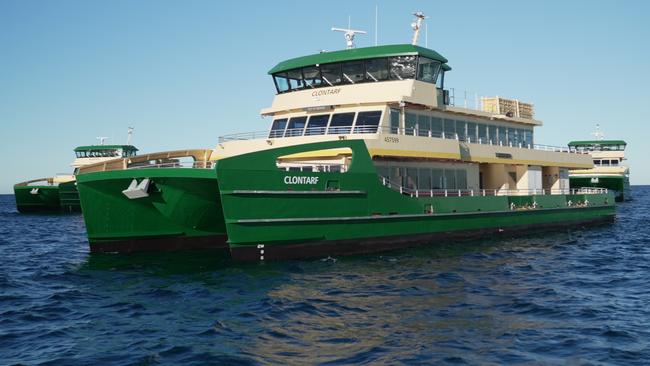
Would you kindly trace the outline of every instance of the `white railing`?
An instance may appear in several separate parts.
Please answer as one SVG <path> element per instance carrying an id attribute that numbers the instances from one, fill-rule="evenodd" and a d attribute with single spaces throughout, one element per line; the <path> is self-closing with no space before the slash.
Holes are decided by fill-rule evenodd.
<path id="1" fill-rule="evenodd" d="M 401 185 L 392 183 L 385 177 L 380 177 L 380 181 L 385 186 L 402 194 L 408 195 L 412 197 L 456 197 L 492 196 L 526 196 L 549 195 L 605 194 L 609 191 L 605 188 L 593 188 L 589 187 L 566 189 L 479 189 L 475 190 L 471 189 L 418 189 L 406 187 Z"/>
<path id="2" fill-rule="evenodd" d="M 171 162 L 153 163 L 146 162 L 129 165 L 126 169 L 136 169 L 159 168 L 183 168 L 206 169 L 210 169 L 215 166 L 215 162 L 211 161 L 188 161 L 184 162 Z"/>
<path id="3" fill-rule="evenodd" d="M 349 127 L 331 127 L 328 129 L 324 127 L 320 127 L 303 129 L 294 129 L 282 131 L 260 131 L 232 134 L 219 137 L 219 143 L 229 141 L 259 139 L 286 138 L 301 136 L 328 135 L 357 134 L 386 134 L 449 139 L 475 144 L 529 149 L 554 152 L 581 154 L 588 154 L 587 152 L 556 146 L 537 144 L 532 144 L 525 142 L 518 142 L 493 140 L 488 138 L 479 138 L 448 132 L 440 132 L 428 130 L 421 130 L 417 128 L 380 127 L 372 126 L 357 126 L 353 128 Z"/>

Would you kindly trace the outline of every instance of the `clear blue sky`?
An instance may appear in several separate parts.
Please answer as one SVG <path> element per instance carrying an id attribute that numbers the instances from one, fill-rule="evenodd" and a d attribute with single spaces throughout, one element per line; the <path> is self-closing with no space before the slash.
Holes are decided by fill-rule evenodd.
<path id="1" fill-rule="evenodd" d="M 281 60 L 326 50 L 344 49 L 343 36 L 328 30 L 333 26 L 346 26 L 350 15 L 353 27 L 370 32 L 357 38 L 357 47 L 374 45 L 374 5 L 379 7 L 379 44 L 409 43 L 411 12 L 420 9 L 428 15 L 428 46 L 448 58 L 453 70 L 446 79 L 447 86 L 474 91 L 482 95 L 501 95 L 535 103 L 536 116 L 546 124 L 535 132 L 538 144 L 565 145 L 570 139 L 588 139 L 598 122 L 608 138 L 628 140 L 632 184 L 650 184 L 649 153 L 650 120 L 647 107 L 650 103 L 650 2 L 646 1 L 443 1 L 331 1 L 311 3 L 296 1 L 60 1 L 0 0 L 0 152 L 5 164 L 0 175 L 0 193 L 11 193 L 14 182 L 71 171 L 74 146 L 95 143 L 95 136 L 110 136 L 109 143 L 124 143 L 128 125 L 136 128 L 133 143 L 143 151 L 215 146 L 219 134 L 267 129 L 268 121 L 260 119 L 258 110 L 269 105 L 275 92 L 267 71 Z"/>

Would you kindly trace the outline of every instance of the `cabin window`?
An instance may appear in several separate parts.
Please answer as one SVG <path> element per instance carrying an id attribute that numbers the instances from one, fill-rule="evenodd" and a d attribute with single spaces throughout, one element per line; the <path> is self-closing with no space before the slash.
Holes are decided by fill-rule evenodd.
<path id="1" fill-rule="evenodd" d="M 430 132 L 430 117 L 427 115 L 418 115 L 417 127 L 418 135 L 419 136 L 428 136 Z"/>
<path id="2" fill-rule="evenodd" d="M 431 171 L 431 175 L 432 189 L 443 189 L 444 187 L 444 171 L 441 169 L 432 169 Z"/>
<path id="3" fill-rule="evenodd" d="M 282 73 L 280 74 L 276 74 L 274 75 L 274 79 L 276 86 L 278 92 L 281 93 L 286 92 L 290 89 L 289 84 L 289 82 L 287 78 L 286 73 Z"/>
<path id="4" fill-rule="evenodd" d="M 388 59 L 384 58 L 379 59 L 372 59 L 366 60 L 366 76 L 369 81 L 381 81 L 389 79 L 389 74 Z"/>
<path id="5" fill-rule="evenodd" d="M 381 111 L 371 111 L 369 112 L 359 112 L 357 118 L 354 131 L 356 133 L 376 133 L 380 121 L 381 115 Z"/>
<path id="6" fill-rule="evenodd" d="M 286 129 L 285 136 L 301 136 L 303 133 L 306 123 L 307 117 L 295 117 L 290 119 Z"/>
<path id="7" fill-rule="evenodd" d="M 390 112 L 390 119 L 391 133 L 396 134 L 399 132 L 400 122 L 400 114 L 401 114 L 400 110 L 396 109 L 391 109 Z"/>
<path id="8" fill-rule="evenodd" d="M 601 160 L 597 159 L 599 160 L 594 160 L 593 163 L 594 161 L 594 165 L 599 165 L 601 164 Z"/>
<path id="9" fill-rule="evenodd" d="M 466 140 L 466 122 L 464 121 L 456 121 L 456 129 L 459 139 L 459 140 L 464 141 Z"/>
<path id="10" fill-rule="evenodd" d="M 350 133 L 354 118 L 355 113 L 340 113 L 333 115 L 328 130 L 328 134 L 346 134 Z"/>
<path id="11" fill-rule="evenodd" d="M 477 124 L 472 122 L 467 122 L 467 134 L 468 140 L 474 143 L 476 143 L 478 139 L 477 134 Z"/>
<path id="12" fill-rule="evenodd" d="M 488 141 L 488 135 L 487 126 L 482 124 L 479 124 L 478 127 L 478 137 L 481 141 L 483 143 L 487 143 Z"/>
<path id="13" fill-rule="evenodd" d="M 432 189 L 431 174 L 431 170 L 427 168 L 428 169 L 418 169 L 418 189 L 427 190 L 428 190 Z"/>
<path id="14" fill-rule="evenodd" d="M 416 135 L 415 130 L 416 132 L 417 122 L 417 115 L 416 115 L 412 113 L 406 113 L 405 120 L 405 134 L 408 135 Z"/>
<path id="15" fill-rule="evenodd" d="M 445 119 L 444 122 L 444 132 L 445 138 L 451 139 L 455 139 L 456 129 L 455 121 L 450 119 Z"/>
<path id="16" fill-rule="evenodd" d="M 507 128 L 503 127 L 498 127 L 498 139 L 499 143 L 506 145 L 507 145 Z"/>
<path id="17" fill-rule="evenodd" d="M 394 80 L 414 79 L 416 71 L 416 56 L 399 56 L 389 58 L 390 68 L 390 78 Z"/>
<path id="18" fill-rule="evenodd" d="M 431 133 L 433 137 L 440 137 L 442 136 L 443 128 L 443 123 L 441 118 L 436 117 L 432 117 L 431 120 Z"/>
<path id="19" fill-rule="evenodd" d="M 418 80 L 430 83 L 436 83 L 437 75 L 441 64 L 439 61 L 435 61 L 424 57 L 420 57 L 419 60 L 418 67 L 417 80 Z"/>
<path id="20" fill-rule="evenodd" d="M 457 170 L 456 173 L 456 177 L 457 189 L 467 189 L 467 171 L 465 170 Z"/>
<path id="21" fill-rule="evenodd" d="M 287 73 L 289 84 L 291 90 L 299 90 L 304 88 L 303 78 L 301 69 L 295 69 L 293 70 L 289 70 Z"/>
<path id="22" fill-rule="evenodd" d="M 342 64 L 343 79 L 343 83 L 349 83 L 353 84 L 363 82 L 365 81 L 365 67 L 363 61 L 355 61 L 353 62 L 347 62 Z"/>
<path id="23" fill-rule="evenodd" d="M 322 82 L 320 71 L 317 67 L 313 66 L 311 67 L 307 67 L 303 69 L 304 81 L 306 86 L 308 87 L 312 87 L 312 88 L 321 86 Z"/>
<path id="24" fill-rule="evenodd" d="M 405 169 L 406 173 L 403 180 L 402 186 L 408 189 L 415 190 L 417 189 L 418 185 L 417 179 L 418 171 L 416 168 L 407 168 Z"/>
<path id="25" fill-rule="evenodd" d="M 444 172 L 445 189 L 457 189 L 456 172 L 455 170 L 447 169 L 445 169 Z"/>
<path id="26" fill-rule="evenodd" d="M 269 136 L 269 138 L 273 138 L 282 137 L 284 136 L 284 131 L 287 123 L 287 119 L 285 118 L 281 118 L 283 119 L 277 119 L 273 121 L 271 129 Z"/>
<path id="27" fill-rule="evenodd" d="M 332 64 L 325 64 L 320 66 L 322 75 L 323 82 L 328 85 L 332 86 L 333 85 L 338 85 L 342 83 L 342 78 L 341 63 L 334 63 Z"/>
<path id="28" fill-rule="evenodd" d="M 619 160 L 615 159 L 616 160 L 611 160 L 610 163 L 612 166 L 618 166 Z"/>
<path id="29" fill-rule="evenodd" d="M 492 144 L 498 144 L 498 129 L 496 126 L 490 125 L 489 127 L 488 125 L 489 132 L 488 130 L 489 138 L 490 139 Z"/>
<path id="30" fill-rule="evenodd" d="M 305 135 L 321 135 L 325 134 L 325 133 L 330 116 L 328 113 L 324 115 L 318 115 L 310 116 L 305 133 Z"/>

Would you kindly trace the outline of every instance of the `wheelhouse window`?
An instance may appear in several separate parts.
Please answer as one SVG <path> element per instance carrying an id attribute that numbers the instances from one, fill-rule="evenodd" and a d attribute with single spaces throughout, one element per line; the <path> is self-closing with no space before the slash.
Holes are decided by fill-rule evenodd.
<path id="1" fill-rule="evenodd" d="M 346 134 L 350 133 L 355 113 L 351 112 L 352 113 L 341 113 L 333 115 L 328 129 L 328 134 Z"/>
<path id="2" fill-rule="evenodd" d="M 316 115 L 310 116 L 307 124 L 307 128 L 304 135 L 321 135 L 325 134 L 325 133 L 330 116 L 328 113 L 324 115 Z"/>
<path id="3" fill-rule="evenodd" d="M 302 136 L 303 134 L 307 119 L 306 115 L 305 117 L 294 117 L 290 119 L 286 129 L 285 136 Z"/>
<path id="4" fill-rule="evenodd" d="M 438 61 L 423 57 L 419 57 L 418 67 L 417 80 L 418 80 L 430 83 L 436 83 L 438 77 L 438 73 L 440 69 L 441 63 Z"/>
<path id="5" fill-rule="evenodd" d="M 336 63 L 332 64 L 324 64 L 320 66 L 322 75 L 323 82 L 327 85 L 338 85 L 342 83 L 342 72 L 340 63 Z"/>
<path id="6" fill-rule="evenodd" d="M 368 81 L 372 81 L 374 82 L 388 80 L 389 78 L 389 68 L 388 59 L 384 58 L 379 59 L 372 59 L 366 60 L 366 77 Z"/>
<path id="7" fill-rule="evenodd" d="M 273 121 L 271 129 L 269 136 L 269 138 L 274 138 L 283 137 L 284 135 L 284 131 L 286 127 L 287 123 L 287 119 L 285 118 L 281 118 L 283 119 L 277 119 Z"/>
<path id="8" fill-rule="evenodd" d="M 290 89 L 293 90 L 299 90 L 304 88 L 304 85 L 302 73 L 302 69 L 296 69 L 294 70 L 289 70 L 287 73 L 289 84 Z"/>
<path id="9" fill-rule="evenodd" d="M 279 93 L 283 93 L 288 91 L 290 90 L 288 78 L 287 79 L 286 73 L 279 73 L 281 74 L 276 74 L 274 75 L 274 79 L 276 86 L 277 89 Z"/>
<path id="10" fill-rule="evenodd" d="M 400 56 L 396 57 L 389 57 L 390 69 L 390 78 L 394 80 L 414 79 L 416 74 L 417 56 Z"/>
<path id="11" fill-rule="evenodd" d="M 368 112 L 359 112 L 357 117 L 356 124 L 354 130 L 355 133 L 376 133 L 381 117 L 381 111 L 370 111 Z"/>
<path id="12" fill-rule="evenodd" d="M 416 135 L 417 125 L 417 115 L 412 113 L 406 113 L 405 118 L 405 131 L 404 131 L 406 135 Z"/>
<path id="13" fill-rule="evenodd" d="M 352 62 L 346 62 L 342 64 L 343 83 L 349 83 L 353 84 L 363 82 L 365 81 L 365 66 L 363 61 L 356 61 Z"/>
<path id="14" fill-rule="evenodd" d="M 304 81 L 307 87 L 313 88 L 321 86 L 322 82 L 320 71 L 317 67 L 313 66 L 311 67 L 307 67 L 303 69 Z"/>

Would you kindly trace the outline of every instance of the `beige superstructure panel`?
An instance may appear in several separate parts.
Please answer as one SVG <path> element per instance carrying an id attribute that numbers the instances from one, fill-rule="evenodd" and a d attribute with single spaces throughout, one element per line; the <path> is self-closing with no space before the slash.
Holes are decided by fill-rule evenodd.
<path id="1" fill-rule="evenodd" d="M 380 138 L 366 141 L 370 155 L 372 156 L 402 157 L 415 158 L 444 159 L 457 160 L 461 159 L 460 147 L 457 140 L 423 137 L 404 135 L 395 135 L 383 134 Z"/>
<path id="2" fill-rule="evenodd" d="M 595 167 L 591 169 L 572 170 L 571 173 L 572 176 L 580 175 L 589 176 L 615 175 L 622 175 L 628 172 L 628 168 L 625 166 L 604 166 L 602 167 Z"/>
<path id="3" fill-rule="evenodd" d="M 463 159 L 474 162 L 483 163 L 515 164 L 545 166 L 557 166 L 574 169 L 581 168 L 589 168 L 593 167 L 592 157 L 587 154 L 583 154 L 560 152 L 548 151 L 504 146 L 463 143 L 464 154 Z"/>
<path id="4" fill-rule="evenodd" d="M 434 84 L 413 80 L 396 80 L 373 83 L 369 83 L 346 85 L 304 90 L 288 93 L 279 94 L 275 96 L 271 107 L 262 110 L 261 114 L 266 115 L 293 110 L 336 105 L 347 105 L 406 102 L 424 105 L 433 108 L 437 108 L 436 88 Z"/>

